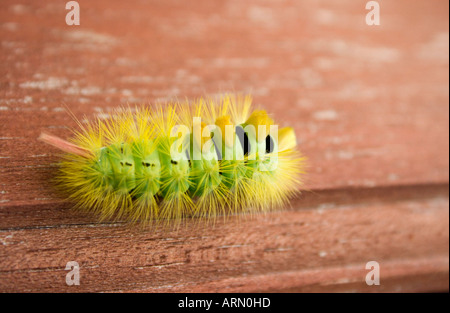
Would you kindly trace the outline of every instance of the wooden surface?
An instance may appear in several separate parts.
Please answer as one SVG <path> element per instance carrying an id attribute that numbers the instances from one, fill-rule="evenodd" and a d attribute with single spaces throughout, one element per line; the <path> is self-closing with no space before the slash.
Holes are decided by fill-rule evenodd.
<path id="1" fill-rule="evenodd" d="M 316 1 L 148 1 L 81 1 L 81 26 L 65 25 L 65 3 L 60 1 L 22 1 L 3 0 L 0 4 L 0 292 L 56 291 L 227 292 L 265 291 L 274 292 L 357 291 L 449 291 L 449 38 L 447 1 L 381 1 L 381 26 L 365 25 L 365 1 L 320 2 Z M 119 223 L 98 223 L 94 217 L 70 210 L 71 205 L 56 195 L 50 182 L 55 172 L 58 152 L 36 140 L 42 130 L 65 138 L 75 124 L 65 110 L 65 105 L 80 118 L 106 117 L 110 110 L 125 103 L 138 104 L 168 99 L 212 95 L 228 91 L 252 93 L 256 103 L 269 110 L 280 124 L 294 127 L 309 164 L 307 191 L 284 210 L 251 218 L 235 217 L 209 225 L 189 220 L 177 231 L 160 228 L 141 230 Z M 373 260 L 381 264 L 381 286 L 365 285 L 366 263 Z M 70 261 L 77 261 L 81 268 L 80 286 L 66 286 L 64 266 Z"/>

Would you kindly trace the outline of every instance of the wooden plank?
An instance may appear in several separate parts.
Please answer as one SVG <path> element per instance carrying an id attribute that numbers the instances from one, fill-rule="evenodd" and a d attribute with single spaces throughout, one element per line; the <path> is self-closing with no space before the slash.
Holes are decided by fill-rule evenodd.
<path id="1" fill-rule="evenodd" d="M 448 184 L 431 184 L 429 185 L 397 186 L 345 189 L 333 189 L 306 191 L 298 198 L 292 201 L 290 206 L 297 209 L 319 209 L 324 207 L 340 205 L 360 205 L 377 204 L 387 202 L 406 201 L 404 200 L 414 201 L 443 196 L 448 196 Z M 14 230 L 38 228 L 52 228 L 71 225 L 96 224 L 102 225 L 104 223 L 98 223 L 96 217 L 85 213 L 71 210 L 73 205 L 63 200 L 57 201 L 51 199 L 38 204 L 6 205 L 0 207 L 0 230 Z"/>
<path id="2" fill-rule="evenodd" d="M 310 0 L 271 3 L 254 0 L 197 1 L 195 6 L 185 1 L 144 2 L 140 1 L 80 0 L 81 26 L 66 26 L 64 2 L 3 0 L 0 8 L 0 291 L 146 291 L 155 292 L 178 291 L 278 291 L 282 292 L 349 291 L 448 291 L 449 74 L 448 23 L 448 1 L 414 2 L 403 0 L 381 3 L 381 26 L 365 25 L 365 1 L 348 0 L 329 4 Z M 160 228 L 149 230 L 136 229 L 122 223 L 98 223 L 95 217 L 70 210 L 71 205 L 54 191 L 51 181 L 57 168 L 58 152 L 36 140 L 42 130 L 65 138 L 76 124 L 65 111 L 65 105 L 81 119 L 107 116 L 112 109 L 122 105 L 229 92 L 253 93 L 255 102 L 268 110 L 282 126 L 289 125 L 295 127 L 301 151 L 308 157 L 307 192 L 291 203 L 291 208 L 250 219 L 235 216 L 207 227 L 198 221 L 189 221 L 178 231 Z M 382 285 L 377 289 L 364 285 L 365 263 L 373 258 L 382 265 Z M 65 286 L 65 263 L 71 260 L 79 261 L 82 272 L 82 284 L 76 287 Z"/>
<path id="3" fill-rule="evenodd" d="M 356 274 L 364 272 L 366 263 L 373 260 L 379 262 L 381 267 L 386 262 L 390 272 L 387 278 L 397 278 L 407 275 L 434 275 L 440 286 L 448 277 L 448 197 L 444 196 L 417 201 L 403 201 L 365 206 L 339 205 L 334 207 L 294 210 L 246 219 L 238 216 L 223 222 L 219 220 L 214 226 L 188 222 L 178 230 L 157 229 L 153 231 L 140 230 L 119 224 L 89 225 L 63 225 L 59 227 L 10 230 L 1 231 L 3 256 L 0 266 L 0 291 L 118 291 L 142 289 L 157 291 L 161 288 L 165 290 L 178 286 L 182 290 L 205 290 L 205 283 L 218 284 L 217 290 L 226 290 L 225 283 L 227 278 L 240 279 L 244 287 L 256 277 L 294 271 L 293 282 L 286 282 L 288 287 L 301 289 L 309 286 L 308 280 L 301 284 L 303 275 L 312 275 L 324 268 L 324 276 L 316 277 L 315 282 L 322 284 L 336 279 L 336 275 L 327 275 L 325 271 L 342 266 L 342 279 L 346 278 L 345 266 L 353 266 L 347 279 L 354 283 Z M 82 268 L 83 282 L 77 289 L 65 285 L 65 263 L 76 260 Z M 411 271 L 392 273 L 393 264 L 397 262 L 404 262 Z M 276 289 L 277 285 L 271 286 L 269 280 L 261 289 Z M 424 261 L 427 265 L 421 270 L 417 270 Z M 421 260 L 424 256 L 431 257 L 428 261 Z"/>
<path id="4" fill-rule="evenodd" d="M 433 257 L 422 260 L 405 260 L 390 262 L 383 262 L 383 277 L 379 285 L 367 285 L 364 280 L 368 272 L 359 264 L 300 271 L 294 272 L 287 272 L 255 276 L 248 278 L 234 278 L 193 286 L 168 287 L 159 289 L 158 291 L 181 292 L 264 292 L 390 292 L 425 292 L 446 290 L 448 286 L 448 259 L 444 257 Z M 153 291 L 149 288 L 142 290 L 131 290 L 142 292 Z"/>

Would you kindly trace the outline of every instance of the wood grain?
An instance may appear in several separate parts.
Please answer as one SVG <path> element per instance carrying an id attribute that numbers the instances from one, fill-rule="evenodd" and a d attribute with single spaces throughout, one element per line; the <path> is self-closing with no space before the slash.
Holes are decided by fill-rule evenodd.
<path id="1" fill-rule="evenodd" d="M 234 216 L 225 222 L 218 221 L 214 227 L 198 225 L 194 222 L 188 222 L 177 231 L 140 231 L 116 224 L 92 225 L 61 225 L 57 227 L 14 230 L 2 232 L 4 256 L 0 269 L 3 283 L 16 291 L 15 287 L 9 282 L 20 281 L 19 291 L 31 291 L 35 289 L 50 291 L 72 291 L 77 289 L 65 285 L 64 265 L 70 260 L 76 260 L 82 268 L 83 277 L 80 291 L 115 291 L 144 289 L 150 291 L 166 290 L 175 287 L 183 291 L 206 291 L 216 285 L 215 291 L 227 291 L 227 284 L 221 280 L 233 277 L 247 277 L 251 281 L 256 276 L 297 271 L 301 274 L 308 270 L 338 267 L 343 271 L 337 278 L 365 284 L 365 264 L 373 259 L 390 268 L 392 260 L 406 264 L 403 275 L 434 274 L 444 273 L 449 261 L 440 254 L 448 249 L 448 200 L 445 196 L 419 201 L 401 201 L 397 203 L 370 205 L 364 208 L 360 206 L 339 206 L 322 209 L 294 210 L 246 219 Z M 300 276 L 292 282 L 285 280 L 285 287 L 305 288 L 314 283 L 327 284 L 337 279 L 335 275 L 325 274 L 310 281 Z M 424 256 L 431 257 L 437 255 L 438 264 L 432 262 L 423 268 L 415 264 Z M 278 282 L 268 279 L 261 288 L 276 289 Z M 348 275 L 344 269 L 348 266 L 353 266 Z M 203 284 L 212 282 L 211 286 L 205 288 Z"/>
<path id="2" fill-rule="evenodd" d="M 449 179 L 449 99 L 448 1 L 421 2 L 399 1 L 381 3 L 381 26 L 365 25 L 365 1 L 341 1 L 334 3 L 311 1 L 196 1 L 194 5 L 185 1 L 140 1 L 80 0 L 81 26 L 66 26 L 64 2 L 3 0 L 0 8 L 0 292 L 106 291 L 153 292 L 235 292 L 258 291 L 278 292 L 357 291 L 363 292 L 448 291 L 449 221 L 448 185 Z M 301 151 L 308 157 L 307 191 L 288 208 L 262 216 L 247 218 L 233 216 L 212 226 L 189 220 L 177 231 L 163 228 L 137 229 L 123 223 L 98 223 L 95 217 L 73 211 L 70 204 L 56 194 L 50 182 L 55 172 L 59 152 L 36 140 L 42 130 L 65 138 L 76 124 L 64 108 L 69 108 L 80 120 L 107 116 L 112 109 L 124 105 L 231 92 L 253 93 L 254 102 L 270 111 L 278 123 L 295 127 Z M 381 262 L 382 286 L 368 286 L 364 283 L 365 263 L 371 260 Z M 65 283 L 67 261 L 78 261 L 81 267 L 81 285 L 69 287 Z"/>

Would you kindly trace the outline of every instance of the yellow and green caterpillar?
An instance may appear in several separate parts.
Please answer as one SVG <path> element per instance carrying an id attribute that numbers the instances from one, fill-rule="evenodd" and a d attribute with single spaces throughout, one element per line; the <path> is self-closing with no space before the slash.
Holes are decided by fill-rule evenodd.
<path id="1" fill-rule="evenodd" d="M 101 219 L 125 219 L 133 222 L 180 219 L 186 217 L 211 217 L 240 213 L 266 211 L 282 206 L 300 191 L 305 160 L 296 149 L 296 135 L 291 127 L 279 128 L 264 110 L 251 110 L 251 96 L 226 95 L 217 99 L 203 98 L 190 102 L 176 102 L 132 109 L 128 108 L 115 111 L 108 120 L 99 119 L 93 123 L 79 124 L 81 130 L 76 131 L 73 139 L 69 142 L 43 133 L 40 139 L 66 152 L 57 177 L 58 185 L 78 207 L 98 214 Z"/>

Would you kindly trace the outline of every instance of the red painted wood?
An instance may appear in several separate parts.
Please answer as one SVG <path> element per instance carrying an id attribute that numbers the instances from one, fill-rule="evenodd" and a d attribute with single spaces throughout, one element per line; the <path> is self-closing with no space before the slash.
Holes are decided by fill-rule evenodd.
<path id="1" fill-rule="evenodd" d="M 194 4 L 183 1 L 140 1 L 80 0 L 81 26 L 66 26 L 64 2 L 3 0 L 0 8 L 0 291 L 271 291 L 446 291 L 448 287 L 449 77 L 448 22 L 448 1 L 419 2 L 401 1 L 381 2 L 381 26 L 365 25 L 365 1 L 341 1 L 334 3 L 310 1 L 261 2 L 256 0 L 198 1 Z M 298 136 L 300 149 L 308 158 L 307 192 L 283 211 L 249 220 L 234 217 L 213 227 L 199 227 L 191 220 L 178 233 L 167 229 L 145 230 L 131 228 L 121 223 L 98 223 L 95 217 L 70 210 L 70 204 L 56 194 L 50 182 L 56 169 L 58 151 L 36 140 L 42 131 L 66 138 L 76 124 L 64 108 L 68 108 L 79 118 L 106 117 L 113 107 L 231 92 L 253 93 L 255 103 L 267 109 L 279 124 L 293 126 Z M 379 260 L 387 275 L 378 289 L 364 285 L 365 262 Z M 83 278 L 80 286 L 67 287 L 65 283 L 65 263 L 74 260 L 80 262 Z"/>

